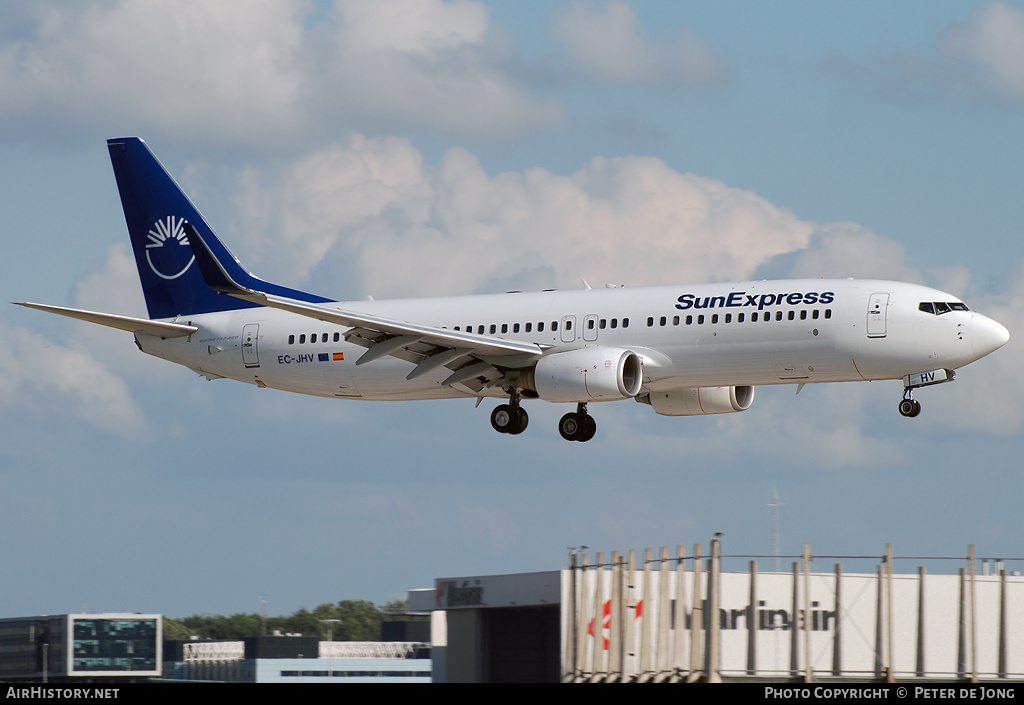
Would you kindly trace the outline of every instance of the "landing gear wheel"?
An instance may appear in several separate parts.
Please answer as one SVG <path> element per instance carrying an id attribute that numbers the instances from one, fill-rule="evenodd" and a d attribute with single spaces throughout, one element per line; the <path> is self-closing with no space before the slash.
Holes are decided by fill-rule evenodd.
<path id="1" fill-rule="evenodd" d="M 911 398 L 906 398 L 901 400 L 898 407 L 900 414 L 906 417 L 916 417 L 921 412 L 921 406 L 919 402 Z"/>
<path id="2" fill-rule="evenodd" d="M 518 435 L 525 431 L 528 425 L 529 419 L 528 415 L 525 409 L 519 407 L 518 412 L 519 417 L 518 421 L 518 425 L 514 428 L 506 432 L 512 435 Z"/>
<path id="3" fill-rule="evenodd" d="M 585 416 L 574 412 L 566 413 L 560 420 L 558 427 L 559 433 L 565 440 L 572 441 L 578 440 L 578 436 L 585 427 Z"/>
<path id="4" fill-rule="evenodd" d="M 585 427 L 581 435 L 577 440 L 581 442 L 586 442 L 592 439 L 596 433 L 597 427 L 596 422 L 593 417 L 586 415 L 584 418 L 586 422 Z"/>
<path id="5" fill-rule="evenodd" d="M 491 418 L 492 427 L 497 431 L 501 433 L 518 433 L 526 427 L 524 423 L 520 429 L 521 415 L 524 413 L 509 404 L 503 404 L 498 406 L 492 411 Z"/>
<path id="6" fill-rule="evenodd" d="M 592 439 L 596 433 L 596 422 L 592 417 L 585 413 L 572 412 L 565 415 L 560 419 L 558 428 L 560 434 L 565 440 L 572 441 L 586 442 Z"/>

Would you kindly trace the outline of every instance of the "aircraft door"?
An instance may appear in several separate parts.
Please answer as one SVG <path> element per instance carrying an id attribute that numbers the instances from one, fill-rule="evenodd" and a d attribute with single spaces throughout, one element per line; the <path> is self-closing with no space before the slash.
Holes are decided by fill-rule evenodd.
<path id="1" fill-rule="evenodd" d="M 887 309 L 889 294 L 885 293 L 872 293 L 869 299 L 867 315 L 867 336 L 870 338 L 881 338 L 886 336 L 886 327 Z"/>
<path id="2" fill-rule="evenodd" d="M 575 324 L 576 320 L 576 316 L 563 316 L 561 323 L 561 341 L 567 343 L 574 342 L 576 338 Z"/>
<path id="3" fill-rule="evenodd" d="M 598 316 L 595 314 L 590 314 L 585 317 L 583 325 L 583 337 L 585 341 L 592 342 L 597 340 L 598 334 Z"/>
<path id="4" fill-rule="evenodd" d="M 243 325 L 242 342 L 242 356 L 243 362 L 246 368 L 259 367 L 258 350 L 258 339 L 259 323 L 251 323 Z"/>

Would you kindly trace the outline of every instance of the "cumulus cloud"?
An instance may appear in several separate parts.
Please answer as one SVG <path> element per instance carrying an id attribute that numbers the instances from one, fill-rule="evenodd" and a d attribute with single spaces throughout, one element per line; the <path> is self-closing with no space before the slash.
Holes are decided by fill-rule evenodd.
<path id="1" fill-rule="evenodd" d="M 939 41 L 939 53 L 963 72 L 964 85 L 996 97 L 1017 103 L 1024 102 L 1024 11 L 1009 6 L 1003 2 L 994 2 L 974 12 L 967 22 L 953 24 Z"/>
<path id="2" fill-rule="evenodd" d="M 749 191 L 733 188 L 713 179 L 677 172 L 659 159 L 635 156 L 593 160 L 572 175 L 559 175 L 542 168 L 488 175 L 473 154 L 459 147 L 448 151 L 436 167 L 425 166 L 421 154 L 405 140 L 353 137 L 346 145 L 333 145 L 270 174 L 250 174 L 241 181 L 238 200 L 246 211 L 244 230 L 263 257 L 302 279 L 320 265 L 336 273 L 344 260 L 356 263 L 351 273 L 361 277 L 363 289 L 380 296 L 470 293 L 508 288 L 531 289 L 578 286 L 581 276 L 597 282 L 640 284 L 742 279 L 779 254 L 806 248 L 817 226 Z"/>
<path id="3" fill-rule="evenodd" d="M 922 51 L 893 50 L 879 53 L 864 66 L 840 57 L 831 57 L 827 63 L 832 74 L 848 80 L 861 80 L 887 99 L 900 100 L 933 100 L 939 98 L 966 98 L 1016 104 L 1024 103 L 1024 11 L 997 0 L 975 10 L 967 20 L 950 24 L 939 33 L 930 47 Z"/>
<path id="4" fill-rule="evenodd" d="M 112 372 L 92 354 L 82 349 L 61 345 L 24 329 L 0 324 L 0 414 L 35 413 L 48 418 L 58 417 L 66 413 L 64 400 L 59 403 L 54 399 L 55 393 L 72 400 L 72 410 L 75 416 L 96 428 L 124 438 L 136 438 L 148 430 L 147 422 L 124 380 Z"/>
<path id="5" fill-rule="evenodd" d="M 610 0 L 602 5 L 574 1 L 555 14 L 554 33 L 563 43 L 571 67 L 591 80 L 603 83 L 629 85 L 668 90 L 706 88 L 728 82 L 731 78 L 731 68 L 694 32 L 683 28 L 672 41 L 660 42 L 646 36 L 631 6 L 619 0 Z"/>
<path id="6" fill-rule="evenodd" d="M 423 127 L 491 134 L 508 134 L 560 125 L 565 120 L 560 107 L 536 101 L 506 70 L 509 50 L 491 29 L 486 9 L 481 3 L 422 0 L 382 3 L 359 0 L 336 0 L 326 21 L 305 27 L 313 6 L 305 0 L 227 0 L 213 4 L 178 0 L 95 1 L 43 3 L 13 14 L 14 29 L 0 35 L 0 123 L 8 134 L 23 134 L 43 124 L 70 131 L 117 127 L 134 133 L 143 130 L 232 144 L 300 139 L 353 128 Z"/>
<path id="7" fill-rule="evenodd" d="M 132 379 L 146 365 L 128 333 L 63 318 L 56 328 L 62 335 L 46 337 L 17 326 L 0 323 L 0 414 L 28 412 L 57 417 L 69 412 L 91 426 L 124 438 L 137 438 L 151 430 L 146 415 L 134 398 L 131 389 Z M 103 265 L 75 284 L 72 306 L 92 310 L 147 317 L 134 261 L 123 244 L 110 247 Z M 34 314 L 41 322 L 47 314 Z M 73 399 L 70 407 L 63 399 Z"/>

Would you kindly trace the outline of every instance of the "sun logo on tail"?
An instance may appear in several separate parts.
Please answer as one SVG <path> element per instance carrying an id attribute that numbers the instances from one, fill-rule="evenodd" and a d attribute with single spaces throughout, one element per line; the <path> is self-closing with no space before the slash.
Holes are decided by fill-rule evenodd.
<path id="1" fill-rule="evenodd" d="M 183 227 L 187 221 L 183 218 L 167 215 L 164 219 L 158 219 L 148 233 L 149 241 L 146 245 L 147 260 L 153 272 L 161 278 L 170 280 L 178 278 L 187 271 L 194 260 L 194 256 L 189 245 L 188 239 Z"/>

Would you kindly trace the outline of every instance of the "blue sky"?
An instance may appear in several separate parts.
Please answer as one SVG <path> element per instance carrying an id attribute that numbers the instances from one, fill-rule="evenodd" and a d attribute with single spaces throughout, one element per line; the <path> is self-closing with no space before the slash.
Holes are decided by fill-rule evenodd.
<path id="1" fill-rule="evenodd" d="M 1024 5 L 1018 2 L 705 3 L 697 2 L 133 2 L 6 3 L 0 11 L 0 284 L 5 301 L 29 300 L 140 315 L 144 310 L 104 139 L 143 136 L 246 267 L 265 278 L 343 299 L 579 287 L 581 280 L 639 285 L 793 276 L 880 277 L 925 283 L 953 293 L 1011 329 L 1007 347 L 960 372 L 957 383 L 921 391 L 924 412 L 914 421 L 898 416 L 899 383 L 761 388 L 750 411 L 716 418 L 661 418 L 631 401 L 597 407 L 598 437 L 588 444 L 567 444 L 554 432 L 561 406 L 534 402 L 527 434 L 501 437 L 488 427 L 489 402 L 353 403 L 301 397 L 198 376 L 136 352 L 130 336 L 7 305 L 0 313 L 0 582 L 5 616 L 87 610 L 163 612 L 172 616 L 257 610 L 262 595 L 275 615 L 340 599 L 390 600 L 439 576 L 551 569 L 564 563 L 568 545 L 607 550 L 698 542 L 721 530 L 727 553 L 771 552 L 770 494 L 780 492 L 782 551 L 795 554 L 804 540 L 818 553 L 880 554 L 889 540 L 902 555 L 961 555 L 972 541 L 988 556 L 1024 556 L 1018 523 L 1023 385 L 1015 367 L 1024 308 L 1021 225 L 1024 220 Z"/>

